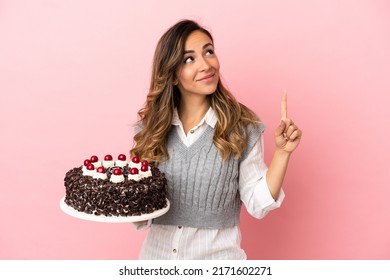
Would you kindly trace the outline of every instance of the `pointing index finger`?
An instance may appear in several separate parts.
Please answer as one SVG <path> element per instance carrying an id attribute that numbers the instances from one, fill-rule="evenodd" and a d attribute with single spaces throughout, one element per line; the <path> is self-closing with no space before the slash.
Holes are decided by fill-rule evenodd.
<path id="1" fill-rule="evenodd" d="M 281 119 L 283 120 L 287 119 L 287 91 L 284 91 L 282 96 L 281 105 Z"/>

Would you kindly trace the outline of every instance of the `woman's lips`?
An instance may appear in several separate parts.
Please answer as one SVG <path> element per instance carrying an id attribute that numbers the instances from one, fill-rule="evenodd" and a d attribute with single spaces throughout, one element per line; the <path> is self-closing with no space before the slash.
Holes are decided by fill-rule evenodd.
<path id="1" fill-rule="evenodd" d="M 211 80 L 214 76 L 216 74 L 211 74 L 207 75 L 197 80 L 200 81 L 206 81 Z"/>

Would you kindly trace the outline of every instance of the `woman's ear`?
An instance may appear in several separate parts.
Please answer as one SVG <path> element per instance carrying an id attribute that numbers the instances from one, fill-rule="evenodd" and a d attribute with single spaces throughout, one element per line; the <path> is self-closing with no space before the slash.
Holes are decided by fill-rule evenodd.
<path id="1" fill-rule="evenodd" d="M 172 82 L 173 84 L 173 85 L 177 86 L 178 85 L 178 81 L 176 77 L 174 77 Z"/>

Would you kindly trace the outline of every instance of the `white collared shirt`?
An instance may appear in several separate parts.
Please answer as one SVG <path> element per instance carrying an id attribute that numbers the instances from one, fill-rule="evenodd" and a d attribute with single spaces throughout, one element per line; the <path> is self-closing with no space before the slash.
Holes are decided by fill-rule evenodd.
<path id="1" fill-rule="evenodd" d="M 150 228 L 147 236 L 144 241 L 140 254 L 140 259 L 246 259 L 246 254 L 241 248 L 241 235 L 239 226 L 221 229 L 202 229 L 171 225 L 164 225 L 152 224 L 150 220 L 146 225 L 139 223 L 133 223 L 138 230 Z M 239 187 L 240 197 L 248 212 L 254 217 L 260 219 L 264 217 L 269 211 L 280 207 L 285 195 L 282 189 L 276 202 L 270 192 L 266 180 L 266 173 L 268 169 L 264 161 L 264 153 L 263 134 L 256 143 L 256 144 L 247 157 L 240 163 Z M 182 142 L 188 147 L 200 137 L 208 126 L 215 127 L 217 120 L 214 110 L 210 107 L 203 119 L 194 127 L 186 135 L 176 109 L 175 109 L 172 123 L 176 128 Z"/>

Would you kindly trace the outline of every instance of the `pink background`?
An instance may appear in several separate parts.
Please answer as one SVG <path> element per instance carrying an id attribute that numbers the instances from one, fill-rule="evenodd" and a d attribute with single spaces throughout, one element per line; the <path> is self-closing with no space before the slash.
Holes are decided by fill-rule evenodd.
<path id="1" fill-rule="evenodd" d="M 118 0 L 114 1 L 4 0 L 0 2 L 0 112 L 1 116 L 0 259 L 136 259 L 145 233 L 135 231 L 131 224 L 106 224 L 79 220 L 61 213 L 59 202 L 64 193 L 63 180 L 65 172 L 93 154 L 99 155 L 127 153 L 132 144 L 132 125 L 136 120 L 136 113 L 143 103 L 148 89 L 153 51 L 158 39 L 167 28 L 183 17 L 194 19 L 209 28 L 214 36 L 225 82 L 239 100 L 257 112 L 266 124 L 266 162 L 270 161 L 274 147 L 273 130 L 279 120 L 280 93 L 285 89 L 289 92 L 289 114 L 304 131 L 304 137 L 299 148 L 292 157 L 284 187 L 287 196 L 284 205 L 261 220 L 256 220 L 243 211 L 242 218 L 243 244 L 250 259 L 390 259 L 390 165 L 389 138 L 390 112 L 390 5 L 388 1 L 361 0 L 284 1 L 136 1 Z"/>

